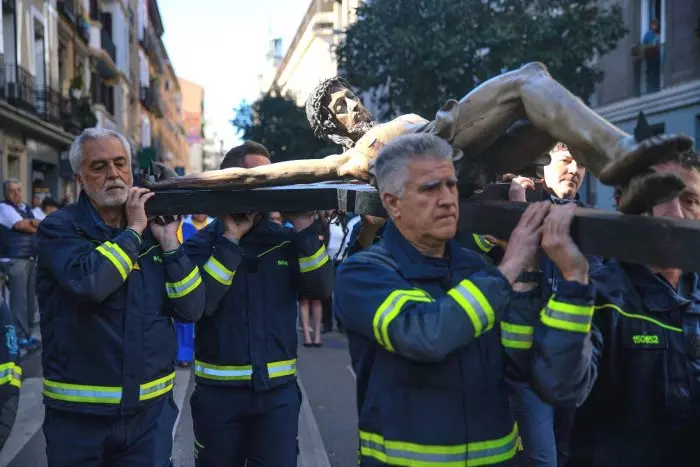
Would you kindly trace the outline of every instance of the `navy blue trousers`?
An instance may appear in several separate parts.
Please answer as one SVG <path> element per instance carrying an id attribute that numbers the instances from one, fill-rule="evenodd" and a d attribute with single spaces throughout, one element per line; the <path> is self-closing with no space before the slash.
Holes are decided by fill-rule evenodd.
<path id="1" fill-rule="evenodd" d="M 119 417 L 109 417 L 83 414 L 50 408 L 46 407 L 43 425 L 48 463 L 48 467 L 167 467 L 172 465 L 170 459 L 172 448 L 172 431 L 179 411 L 170 393 L 157 402 L 134 415 Z"/>
<path id="2" fill-rule="evenodd" d="M 257 392 L 249 388 L 242 388 L 197 384 L 190 401 L 191 405 L 195 438 L 194 454 L 196 467 L 290 467 L 297 467 L 296 445 L 301 395 L 297 383 L 293 381 L 286 385 L 263 392 Z"/>

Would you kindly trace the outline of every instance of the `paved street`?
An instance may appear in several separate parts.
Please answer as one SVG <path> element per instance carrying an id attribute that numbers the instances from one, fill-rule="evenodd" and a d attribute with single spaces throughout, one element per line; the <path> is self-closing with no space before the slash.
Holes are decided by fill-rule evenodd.
<path id="1" fill-rule="evenodd" d="M 357 440 L 356 435 L 356 419 L 353 375 L 349 369 L 349 359 L 345 337 L 337 334 L 325 334 L 323 348 L 299 348 L 299 381 L 304 396 L 299 424 L 300 455 L 298 461 L 299 467 L 347 467 L 356 465 Z M 45 442 L 41 428 L 43 417 L 43 408 L 41 392 L 41 377 L 40 352 L 36 352 L 25 357 L 22 363 L 24 376 L 17 419 L 13 431 L 0 456 L 0 467 L 41 467 L 46 465 Z M 176 467 L 190 467 L 194 465 L 192 453 L 193 440 L 191 418 L 188 401 L 195 384 L 190 370 L 178 370 L 174 392 L 174 396 L 181 412 L 173 434 L 174 438 L 173 459 Z"/>

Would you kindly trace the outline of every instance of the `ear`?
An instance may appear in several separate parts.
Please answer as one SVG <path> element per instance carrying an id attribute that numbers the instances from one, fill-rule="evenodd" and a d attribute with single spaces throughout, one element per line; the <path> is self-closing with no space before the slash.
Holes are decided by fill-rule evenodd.
<path id="1" fill-rule="evenodd" d="M 75 173 L 74 176 L 74 178 L 76 182 L 81 187 L 79 188 L 84 189 L 84 185 L 81 177 L 79 173 Z"/>
<path id="2" fill-rule="evenodd" d="M 382 201 L 385 208 L 390 218 L 394 219 L 400 217 L 400 207 L 401 199 L 397 196 L 393 194 L 386 192 L 382 194 Z"/>

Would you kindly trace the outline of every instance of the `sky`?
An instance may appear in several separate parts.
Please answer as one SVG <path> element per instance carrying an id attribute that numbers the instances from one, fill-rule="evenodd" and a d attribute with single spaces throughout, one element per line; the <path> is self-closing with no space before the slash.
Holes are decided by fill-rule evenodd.
<path id="1" fill-rule="evenodd" d="M 216 139 L 223 139 L 225 151 L 240 141 L 233 126 L 230 122 L 242 100 L 253 101 L 259 96 L 259 84 L 258 75 L 264 70 L 271 37 L 282 37 L 284 53 L 290 43 L 308 7 L 311 0 L 160 0 L 158 3 L 164 27 L 163 41 L 176 74 L 181 77 L 203 86 L 205 90 L 205 118 L 208 134 L 217 133 Z"/>

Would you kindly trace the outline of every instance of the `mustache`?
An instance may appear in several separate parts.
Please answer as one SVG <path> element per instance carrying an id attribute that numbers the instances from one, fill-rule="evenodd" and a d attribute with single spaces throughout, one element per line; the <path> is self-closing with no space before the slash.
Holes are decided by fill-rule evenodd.
<path id="1" fill-rule="evenodd" d="M 575 182 L 577 185 L 580 184 L 580 178 L 576 175 L 570 174 L 568 174 L 563 177 L 562 177 L 561 181 L 564 181 Z"/>
<path id="2" fill-rule="evenodd" d="M 127 187 L 125 183 L 121 181 L 116 181 L 104 186 L 102 191 L 105 191 L 114 188 L 122 188 L 126 189 Z"/>

